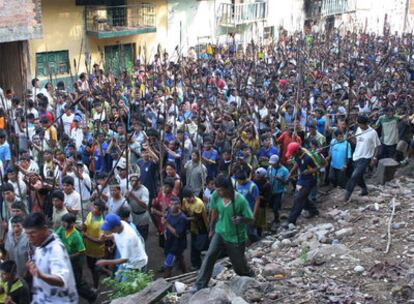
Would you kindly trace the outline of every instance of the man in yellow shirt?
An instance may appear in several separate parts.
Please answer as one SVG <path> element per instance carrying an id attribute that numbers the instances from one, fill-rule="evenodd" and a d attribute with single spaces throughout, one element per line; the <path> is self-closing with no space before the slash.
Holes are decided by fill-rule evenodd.
<path id="1" fill-rule="evenodd" d="M 56 127 L 52 124 L 46 116 L 44 116 L 42 120 L 42 123 L 45 130 L 45 140 L 46 140 L 48 145 L 51 149 L 55 148 L 58 141 L 58 136 Z"/>
<path id="2" fill-rule="evenodd" d="M 100 272 L 96 265 L 97 260 L 102 259 L 105 254 L 105 246 L 104 241 L 102 237 L 104 233 L 100 228 L 104 222 L 104 217 L 105 205 L 103 201 L 95 200 L 92 211 L 87 214 L 83 227 L 83 234 L 86 251 L 87 264 L 92 274 L 94 284 L 94 288 L 98 288 Z"/>
<path id="3" fill-rule="evenodd" d="M 191 262 L 193 268 L 198 269 L 201 267 L 201 251 L 208 249 L 208 222 L 206 209 L 204 203 L 200 198 L 196 197 L 190 187 L 184 187 L 182 192 L 183 198 L 182 210 L 187 216 L 191 223 Z"/>

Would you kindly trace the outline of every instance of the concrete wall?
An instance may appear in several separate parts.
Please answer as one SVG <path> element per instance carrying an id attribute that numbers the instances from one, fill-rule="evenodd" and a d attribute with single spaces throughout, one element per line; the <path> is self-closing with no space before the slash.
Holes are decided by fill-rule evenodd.
<path id="1" fill-rule="evenodd" d="M 6 42 L 26 40 L 36 38 L 40 38 L 42 35 L 42 22 L 40 4 L 40 0 L 0 0 L 0 42 Z"/>
<path id="2" fill-rule="evenodd" d="M 86 72 L 85 61 L 85 52 L 90 52 L 92 63 L 103 64 L 103 59 L 101 53 L 105 46 L 118 44 L 135 43 L 136 47 L 146 44 L 148 52 L 147 56 L 155 53 L 158 43 L 164 43 L 167 39 L 167 4 L 166 0 L 160 0 L 146 1 L 146 3 L 154 3 L 156 6 L 156 22 L 157 32 L 106 39 L 97 39 L 93 37 L 86 36 L 85 32 L 84 17 L 84 6 L 76 6 L 74 0 L 42 0 L 42 7 L 44 35 L 42 39 L 35 39 L 30 41 L 31 67 L 34 75 L 35 73 L 36 53 L 42 52 L 68 50 L 72 73 L 75 78 L 77 73 Z M 58 75 L 59 78 L 69 78 L 70 74 Z M 127 4 L 137 3 L 138 1 L 129 0 Z M 78 66 L 75 70 L 74 63 L 75 58 Z"/>
<path id="3" fill-rule="evenodd" d="M 184 53 L 187 50 L 189 46 L 193 46 L 201 42 L 209 41 L 214 42 L 216 39 L 216 31 L 218 31 L 218 26 L 216 22 L 216 12 L 220 3 L 226 1 L 214 0 L 204 0 L 206 1 L 188 0 L 184 1 L 180 0 L 168 0 L 168 39 L 166 47 L 170 54 L 172 54 L 176 46 L 180 44 L 180 21 L 181 23 L 181 44 Z"/>
<path id="4" fill-rule="evenodd" d="M 290 33 L 297 31 L 303 30 L 305 20 L 305 16 L 303 8 L 304 0 L 268 0 L 268 18 L 266 26 L 275 26 L 275 33 L 278 34 L 278 28 L 282 27 Z"/>
<path id="5" fill-rule="evenodd" d="M 384 29 L 385 16 L 387 15 L 386 21 L 392 33 L 398 32 L 400 34 L 404 32 L 412 32 L 414 29 L 414 15 L 407 10 L 414 1 L 412 0 L 356 0 L 356 10 L 347 14 L 337 15 L 335 18 L 335 26 L 341 26 L 341 30 L 362 31 L 370 33 L 382 34 Z M 323 24 L 325 20 L 321 20 Z"/>

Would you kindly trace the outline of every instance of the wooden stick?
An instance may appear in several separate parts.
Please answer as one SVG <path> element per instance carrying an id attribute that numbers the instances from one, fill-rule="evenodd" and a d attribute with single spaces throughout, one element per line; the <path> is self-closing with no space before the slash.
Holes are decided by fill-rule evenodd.
<path id="1" fill-rule="evenodd" d="M 389 251 L 391 244 L 392 239 L 391 230 L 392 221 L 395 213 L 395 198 L 392 198 L 391 202 L 392 204 L 392 210 L 388 223 L 388 230 L 387 228 L 388 239 L 386 248 L 387 249 L 383 252 L 387 254 Z"/>

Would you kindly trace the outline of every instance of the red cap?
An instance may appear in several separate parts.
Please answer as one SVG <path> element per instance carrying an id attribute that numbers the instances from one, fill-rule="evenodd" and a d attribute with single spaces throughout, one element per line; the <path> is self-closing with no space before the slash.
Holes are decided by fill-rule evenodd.
<path id="1" fill-rule="evenodd" d="M 290 142 L 287 147 L 287 151 L 285 155 L 287 159 L 291 158 L 293 154 L 295 154 L 300 148 L 300 144 L 296 142 Z"/>
<path id="2" fill-rule="evenodd" d="M 279 81 L 279 85 L 286 85 L 287 83 L 288 82 L 284 79 L 282 79 Z"/>

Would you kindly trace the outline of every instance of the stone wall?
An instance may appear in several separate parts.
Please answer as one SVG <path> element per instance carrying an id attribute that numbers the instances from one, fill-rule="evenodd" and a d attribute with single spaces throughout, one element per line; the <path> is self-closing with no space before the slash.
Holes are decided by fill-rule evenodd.
<path id="1" fill-rule="evenodd" d="M 0 3 L 0 43 L 7 42 L 18 41 L 42 38 L 42 25 L 41 0 L 2 0 Z"/>

